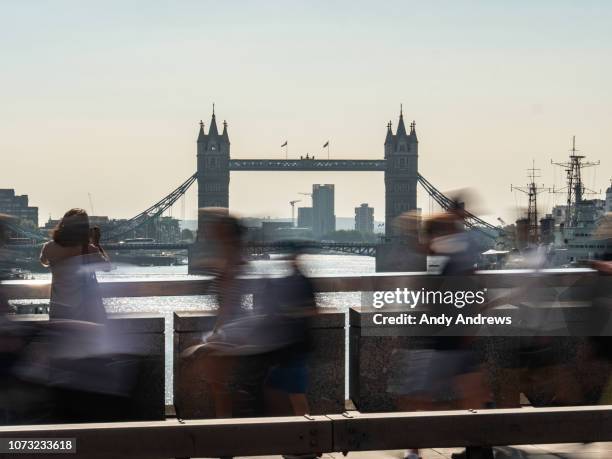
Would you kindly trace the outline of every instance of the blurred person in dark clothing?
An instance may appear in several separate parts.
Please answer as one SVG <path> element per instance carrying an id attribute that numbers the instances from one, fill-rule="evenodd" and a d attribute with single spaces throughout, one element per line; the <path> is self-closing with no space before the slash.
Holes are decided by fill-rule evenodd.
<path id="1" fill-rule="evenodd" d="M 313 283 L 302 273 L 299 260 L 303 250 L 300 242 L 294 242 L 288 245 L 290 252 L 287 258 L 291 268 L 289 275 L 271 280 L 268 285 L 265 301 L 274 320 L 276 338 L 282 347 L 274 353 L 272 358 L 273 364 L 265 383 L 265 392 L 267 404 L 272 415 L 303 415 L 309 413 L 309 405 L 306 395 L 308 384 L 308 373 L 307 360 L 312 347 L 311 321 L 317 312 Z"/>
<path id="2" fill-rule="evenodd" d="M 598 288 L 593 293 L 593 305 L 597 311 L 596 319 L 602 324 L 608 323 L 612 306 L 612 250 L 610 250 L 612 238 L 612 213 L 607 213 L 602 219 L 597 229 L 594 234 L 594 238 L 604 242 L 605 246 L 608 248 L 600 260 L 592 260 L 590 263 L 592 268 L 596 270 L 599 274 Z M 606 365 L 608 374 L 607 380 L 599 395 L 599 403 L 607 405 L 612 404 L 612 336 L 606 335 L 590 336 L 587 352 L 586 360 L 592 363 Z"/>
<path id="3" fill-rule="evenodd" d="M 27 343 L 27 336 L 24 332 L 23 327 L 13 323 L 6 317 L 10 310 L 9 304 L 0 285 L 0 424 L 15 422 L 18 408 L 15 391 L 19 384 L 13 374 L 13 369 Z M 0 213 L 0 265 L 8 265 L 9 257 L 5 246 L 8 239 L 8 224 L 12 217 Z"/>
<path id="4" fill-rule="evenodd" d="M 419 234 L 421 230 L 422 222 L 420 215 L 415 211 L 410 211 L 402 214 L 393 220 L 393 236 L 388 239 L 387 243 L 380 246 L 376 249 L 382 251 L 380 262 L 383 271 L 417 272 L 426 270 L 426 248 L 420 241 Z"/>
<path id="5" fill-rule="evenodd" d="M 424 349 L 396 349 L 392 355 L 393 362 L 387 390 L 396 396 L 396 403 L 399 410 L 406 411 L 456 409 L 478 409 L 486 407 L 491 399 L 491 392 L 482 367 L 482 357 L 473 345 L 474 338 L 456 330 L 450 329 L 427 338 Z M 460 290 L 465 291 L 476 290 L 477 285 L 471 285 L 470 276 L 474 274 L 478 252 L 472 236 L 464 230 L 464 217 L 462 207 L 458 206 L 446 212 L 433 216 L 424 222 L 424 244 L 429 255 L 438 258 L 441 281 L 437 289 L 443 293 Z M 431 313 L 442 313 L 455 317 L 459 311 L 454 304 L 430 304 Z M 418 449 L 410 449 L 404 455 L 404 459 L 419 459 Z"/>
<path id="6" fill-rule="evenodd" d="M 205 261 L 207 268 L 215 274 L 211 291 L 216 297 L 218 307 L 216 321 L 212 332 L 203 337 L 202 341 L 186 349 L 182 354 L 181 358 L 191 358 L 194 365 L 200 366 L 204 379 L 210 387 L 212 394 L 216 416 L 220 418 L 232 417 L 234 401 L 232 384 L 234 371 L 237 365 L 238 358 L 248 341 L 247 332 L 250 326 L 240 320 L 247 314 L 243 307 L 243 288 L 238 277 L 242 272 L 245 264 L 242 249 L 243 228 L 237 219 L 231 216 L 225 208 L 208 208 L 200 210 L 200 231 L 214 258 Z"/>

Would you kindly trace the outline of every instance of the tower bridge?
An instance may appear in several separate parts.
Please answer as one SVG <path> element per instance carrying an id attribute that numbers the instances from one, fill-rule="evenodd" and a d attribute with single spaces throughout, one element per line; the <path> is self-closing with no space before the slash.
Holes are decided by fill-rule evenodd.
<path id="1" fill-rule="evenodd" d="M 214 107 L 208 133 L 206 133 L 204 123 L 200 121 L 200 127 L 197 140 L 197 162 L 198 204 L 199 208 L 210 207 L 218 207 L 229 208 L 229 195 L 230 171 L 379 171 L 384 173 L 385 191 L 385 227 L 387 236 L 392 236 L 393 220 L 404 212 L 417 209 L 417 185 L 419 180 L 418 165 L 418 142 L 414 120 L 407 131 L 401 109 L 397 129 L 393 132 L 391 122 L 388 123 L 384 145 L 384 159 L 375 159 L 367 160 L 357 159 L 337 160 L 306 157 L 298 159 L 231 159 L 229 134 L 227 122 L 223 122 L 222 133 L 218 129 Z"/>
<path id="2" fill-rule="evenodd" d="M 427 193 L 445 210 L 455 205 L 454 201 L 440 191 L 420 174 L 418 168 L 418 142 L 414 120 L 406 130 L 401 109 L 395 133 L 390 121 L 387 125 L 383 159 L 318 159 L 308 156 L 297 159 L 231 159 L 228 126 L 224 120 L 221 134 L 218 129 L 214 109 L 208 132 L 201 121 L 197 139 L 197 171 L 184 182 L 150 207 L 124 222 L 112 232 L 103 234 L 105 244 L 119 241 L 135 229 L 160 216 L 169 208 L 197 181 L 198 187 L 198 207 L 220 207 L 229 208 L 229 197 L 230 171 L 285 171 L 289 172 L 312 171 L 336 171 L 341 172 L 370 171 L 383 172 L 385 187 L 385 225 L 387 238 L 393 236 L 393 220 L 404 212 L 417 209 L 417 184 L 421 185 Z M 484 234 L 493 237 L 504 232 L 465 210 L 465 223 L 467 227 L 485 230 Z M 48 239 L 47 235 L 30 231 L 13 224 L 11 230 L 14 234 L 30 240 L 36 244 Z M 346 250 L 370 254 L 374 252 L 372 247 L 352 247 Z"/>

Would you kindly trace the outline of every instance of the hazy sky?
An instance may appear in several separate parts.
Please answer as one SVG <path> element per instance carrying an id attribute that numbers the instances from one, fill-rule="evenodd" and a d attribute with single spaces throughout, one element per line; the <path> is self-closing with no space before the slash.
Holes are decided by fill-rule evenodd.
<path id="1" fill-rule="evenodd" d="M 523 196 L 510 192 L 510 183 L 525 185 L 525 170 L 534 158 L 546 185 L 561 185 L 562 171 L 554 171 L 549 160 L 564 160 L 573 134 L 588 159 L 601 160 L 601 166 L 585 173 L 589 187 L 605 190 L 612 175 L 612 2 L 608 1 L 321 1 L 37 1 L 0 2 L 0 152 L 2 163 L 0 186 L 30 195 L 31 204 L 39 206 L 41 222 L 74 206 L 90 208 L 87 193 L 91 193 L 95 214 L 122 217 L 133 216 L 172 190 L 195 171 L 198 120 L 209 121 L 213 101 L 220 121 L 228 119 L 233 158 L 285 156 L 279 145 L 288 139 L 290 155 L 325 155 L 321 147 L 329 138 L 333 158 L 382 158 L 386 122 L 396 123 L 401 102 L 407 118 L 417 120 L 421 173 L 443 191 L 472 186 L 480 196 L 479 208 L 493 218 L 515 219 L 517 205 L 526 202 Z M 289 216 L 289 201 L 310 190 L 312 183 L 335 183 L 337 216 L 352 216 L 354 207 L 364 201 L 375 207 L 376 220 L 384 219 L 384 189 L 382 173 L 232 173 L 229 205 L 241 214 Z M 184 200 L 185 218 L 196 217 L 195 188 Z M 419 205 L 427 212 L 431 201 L 420 190 Z M 541 195 L 543 207 L 554 202 L 551 196 Z M 183 207 L 179 202 L 172 214 L 181 218 Z"/>

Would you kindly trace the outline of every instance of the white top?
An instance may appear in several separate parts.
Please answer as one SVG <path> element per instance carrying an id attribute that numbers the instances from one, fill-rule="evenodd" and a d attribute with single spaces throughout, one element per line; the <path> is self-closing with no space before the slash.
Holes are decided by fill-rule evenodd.
<path id="1" fill-rule="evenodd" d="M 85 274 L 102 270 L 106 271 L 110 270 L 110 263 L 103 253 L 95 245 L 89 244 L 87 248 L 87 253 L 83 255 L 83 248 L 79 246 L 63 246 L 53 241 L 49 241 L 43 246 L 40 257 L 41 264 L 50 268 L 52 275 L 52 280 L 50 305 L 56 304 L 64 306 L 77 307 L 82 304 L 82 288 L 84 284 Z"/>

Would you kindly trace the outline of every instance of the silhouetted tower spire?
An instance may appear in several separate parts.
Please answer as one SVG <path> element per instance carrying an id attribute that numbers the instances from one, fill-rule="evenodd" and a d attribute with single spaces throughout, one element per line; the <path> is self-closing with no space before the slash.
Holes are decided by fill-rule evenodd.
<path id="1" fill-rule="evenodd" d="M 200 126 L 198 137 L 197 140 L 198 143 L 204 142 L 205 138 L 206 138 L 204 128 L 204 124 L 202 120 L 201 119 L 199 124 Z"/>
<path id="2" fill-rule="evenodd" d="M 403 108 L 401 104 L 400 107 L 400 114 L 397 131 L 396 135 L 399 137 L 402 136 L 406 136 L 407 134 L 403 118 Z"/>
<path id="3" fill-rule="evenodd" d="M 214 136 L 218 136 L 218 128 L 217 128 L 215 112 L 214 107 L 214 103 L 213 105 L 213 109 L 211 121 L 208 136 L 210 137 Z"/>
<path id="4" fill-rule="evenodd" d="M 391 144 L 393 141 L 392 124 L 390 120 L 387 125 L 387 132 L 384 145 L 388 145 Z"/>
<path id="5" fill-rule="evenodd" d="M 228 125 L 226 121 L 224 119 L 223 124 L 223 129 L 222 136 L 223 140 L 227 142 L 229 145 L 229 139 L 227 127 Z"/>

